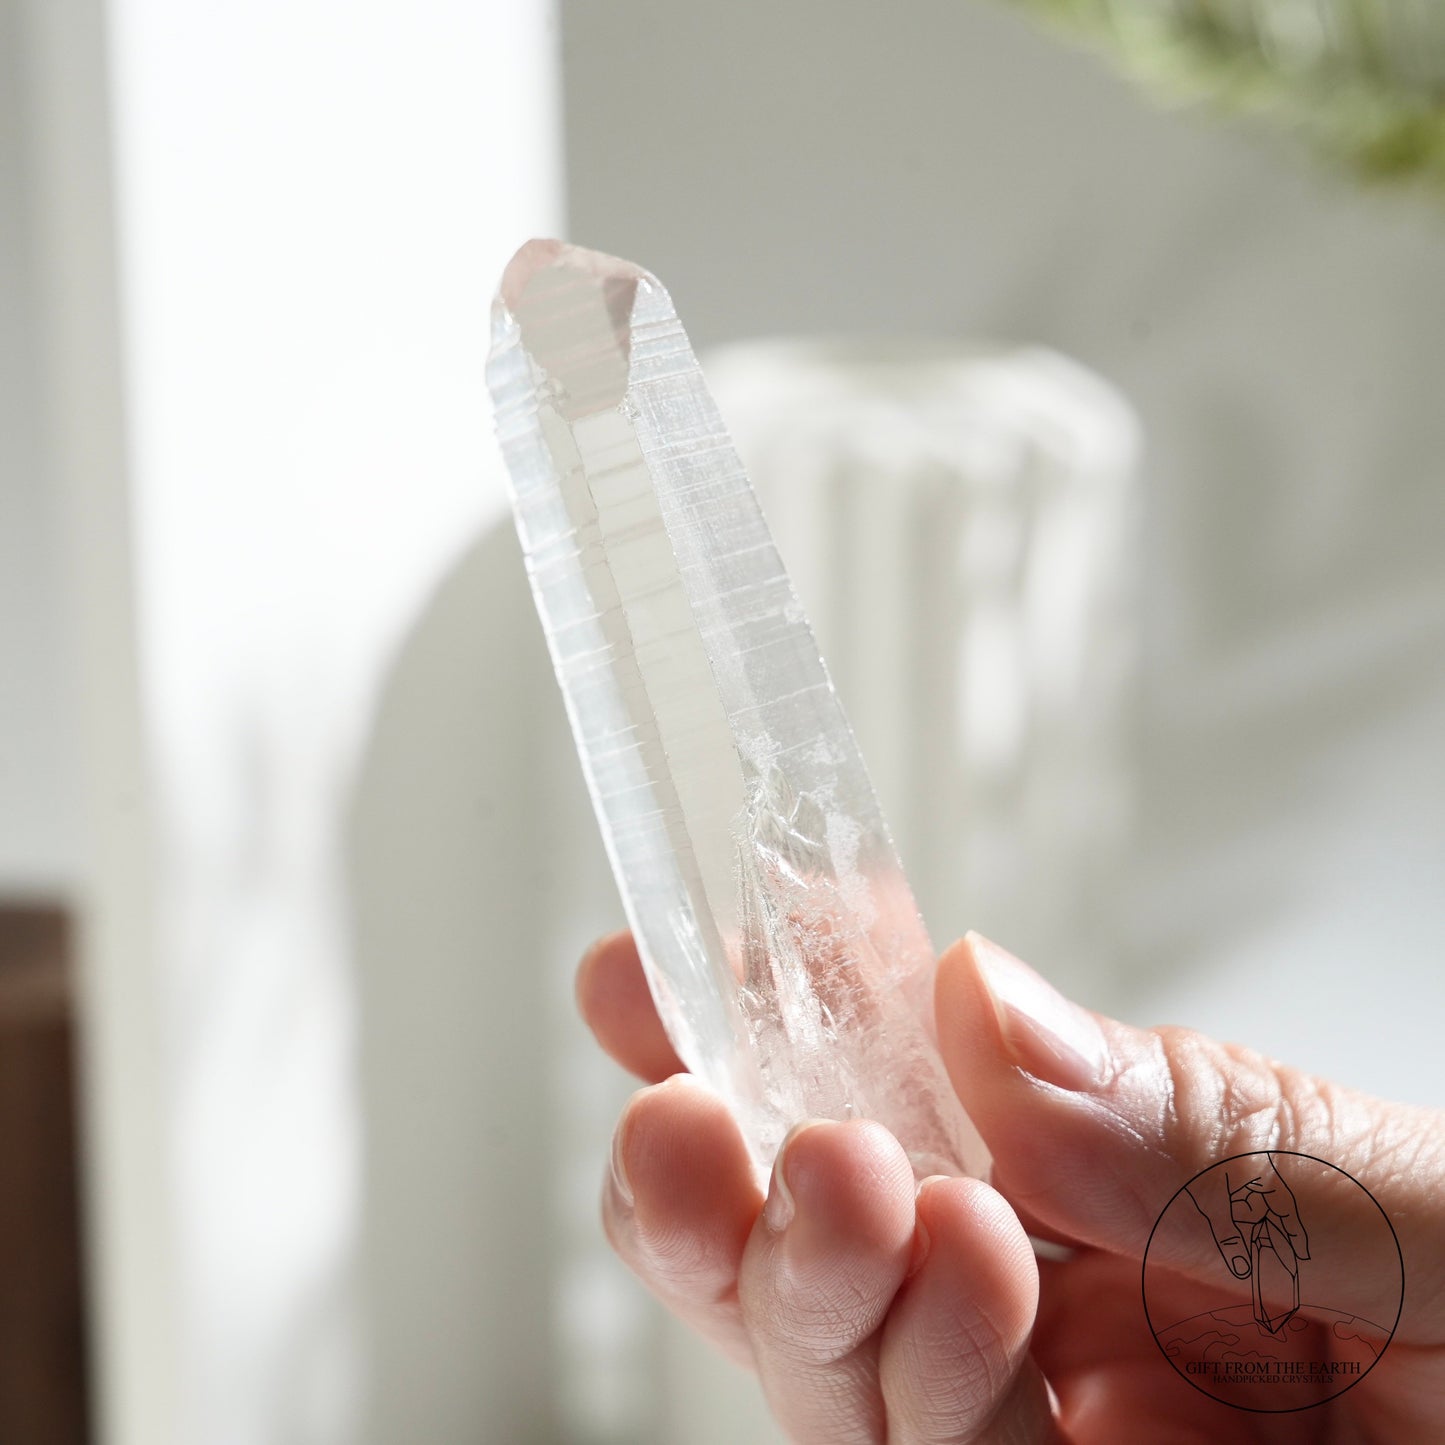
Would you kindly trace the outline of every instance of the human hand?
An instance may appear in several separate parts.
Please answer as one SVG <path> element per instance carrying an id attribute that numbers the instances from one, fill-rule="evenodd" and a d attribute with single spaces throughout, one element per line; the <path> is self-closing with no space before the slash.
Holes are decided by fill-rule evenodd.
<path id="1" fill-rule="evenodd" d="M 969 1445 L 1197 1445 L 1206 1441 L 1422 1443 L 1439 1439 L 1445 1412 L 1445 1115 L 1368 1098 L 1185 1029 L 1135 1029 L 1077 1007 L 1020 962 L 974 935 L 949 949 L 938 963 L 937 1016 L 941 1050 L 954 1084 L 994 1156 L 992 1181 L 934 1178 L 917 1187 L 898 1141 L 872 1121 L 805 1123 L 788 1136 L 765 1195 L 757 1188 L 740 1134 L 721 1100 L 687 1080 L 658 1020 L 630 936 L 617 934 L 593 948 L 578 973 L 578 1003 L 604 1049 L 652 1086 L 633 1095 L 617 1127 L 602 1214 L 616 1251 L 672 1311 L 758 1374 L 781 1425 L 798 1442 L 965 1442 Z M 1248 1415 L 1198 1393 L 1162 1360 L 1140 1305 L 1140 1261 L 1152 1224 L 1180 1186 L 1222 1159 L 1269 1150 L 1323 1157 L 1365 1182 L 1396 1227 L 1409 1282 L 1398 1330 L 1384 1361 L 1349 1392 L 1319 1408 L 1281 1415 Z M 1234 1258 L 1243 1235 L 1232 1211 L 1274 1207 L 1301 1259 L 1310 1248 L 1293 1201 L 1273 1187 L 1205 1196 L 1214 1245 L 1179 1266 L 1179 1318 Z M 1069 1259 L 1036 1259 L 1025 1231 L 1071 1247 Z M 1330 1359 L 1329 1328 L 1310 1324 L 1312 1359 Z"/>

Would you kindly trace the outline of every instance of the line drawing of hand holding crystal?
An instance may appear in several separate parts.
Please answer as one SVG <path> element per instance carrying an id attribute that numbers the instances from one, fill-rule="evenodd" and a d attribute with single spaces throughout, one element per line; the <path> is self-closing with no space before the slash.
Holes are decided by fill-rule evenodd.
<path id="1" fill-rule="evenodd" d="M 1261 1329 L 1278 1336 L 1300 1306 L 1299 1264 L 1311 1258 L 1308 1239 L 1292 1189 L 1279 1171 L 1273 1154 L 1261 1153 L 1228 1160 L 1192 1181 L 1187 1189 L 1193 1202 L 1208 1223 L 1223 1262 L 1237 1280 L 1251 1279 L 1254 1319 Z"/>

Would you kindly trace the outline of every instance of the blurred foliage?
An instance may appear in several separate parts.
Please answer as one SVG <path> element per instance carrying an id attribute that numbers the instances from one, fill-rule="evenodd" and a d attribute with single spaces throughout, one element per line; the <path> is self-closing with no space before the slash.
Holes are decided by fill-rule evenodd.
<path id="1" fill-rule="evenodd" d="M 1421 180 L 1445 192 L 1445 0 L 1016 0 L 1027 9 L 1111 55 L 1167 100 L 1208 102 L 1232 111 L 1269 118 L 1304 136 L 1319 149 L 1368 177 Z"/>

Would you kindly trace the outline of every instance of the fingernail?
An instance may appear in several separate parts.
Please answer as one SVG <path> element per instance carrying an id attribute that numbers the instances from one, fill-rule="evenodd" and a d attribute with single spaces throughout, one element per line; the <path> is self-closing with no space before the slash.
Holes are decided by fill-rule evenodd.
<path id="1" fill-rule="evenodd" d="M 1108 1076 L 1109 1054 L 1104 1035 L 1092 1015 L 1063 997 L 1036 972 L 1010 954 L 976 933 L 967 936 L 974 958 L 993 1000 L 1001 1032 L 1019 1067 L 1046 1082 L 1073 1092 L 1096 1088 Z"/>
<path id="2" fill-rule="evenodd" d="M 1250 1263 L 1247 1257 L 1239 1254 L 1231 1258 L 1230 1265 L 1233 1272 L 1239 1279 L 1248 1276 L 1250 1269 Z"/>
<path id="3" fill-rule="evenodd" d="M 921 1218 L 916 1218 L 914 1234 L 904 1280 L 911 1279 L 922 1269 L 931 1251 L 931 1236 Z M 933 1175 L 926 1178 L 919 1183 L 916 1195 L 916 1201 L 922 1198 L 923 1192 L 936 1180 L 947 1176 Z"/>
<path id="4" fill-rule="evenodd" d="M 904 1278 L 911 1279 L 920 1271 L 926 1262 L 931 1249 L 931 1237 L 921 1221 L 916 1221 L 910 1256 Z"/>
<path id="5" fill-rule="evenodd" d="M 775 1233 L 781 1233 L 793 1219 L 795 1212 L 795 1202 L 787 1176 L 788 1157 L 791 1145 L 798 1135 L 822 1121 L 808 1120 L 793 1127 L 785 1138 L 775 1161 L 768 1193 L 763 1210 L 763 1219 L 766 1227 Z"/>
<path id="6" fill-rule="evenodd" d="M 612 1188 L 623 1206 L 628 1209 L 632 1208 L 635 1202 L 632 1188 L 627 1175 L 624 1159 L 624 1146 L 627 1123 L 625 1114 L 614 1134 L 611 1148 L 609 1169 Z"/>

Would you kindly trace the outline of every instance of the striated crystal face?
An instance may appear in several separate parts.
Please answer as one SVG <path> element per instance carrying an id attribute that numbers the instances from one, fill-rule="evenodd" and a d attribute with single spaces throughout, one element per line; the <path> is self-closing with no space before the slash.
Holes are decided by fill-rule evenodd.
<path id="1" fill-rule="evenodd" d="M 987 1153 L 951 1090 L 932 1039 L 932 951 L 846 719 L 668 294 L 653 276 L 626 262 L 552 241 L 530 241 L 508 265 L 495 306 L 488 377 L 528 571 L 609 855 L 664 1025 L 688 1068 L 729 1101 L 760 1167 L 769 1163 L 789 1126 L 806 1117 L 875 1117 L 900 1137 L 920 1172 L 986 1172 Z"/>

